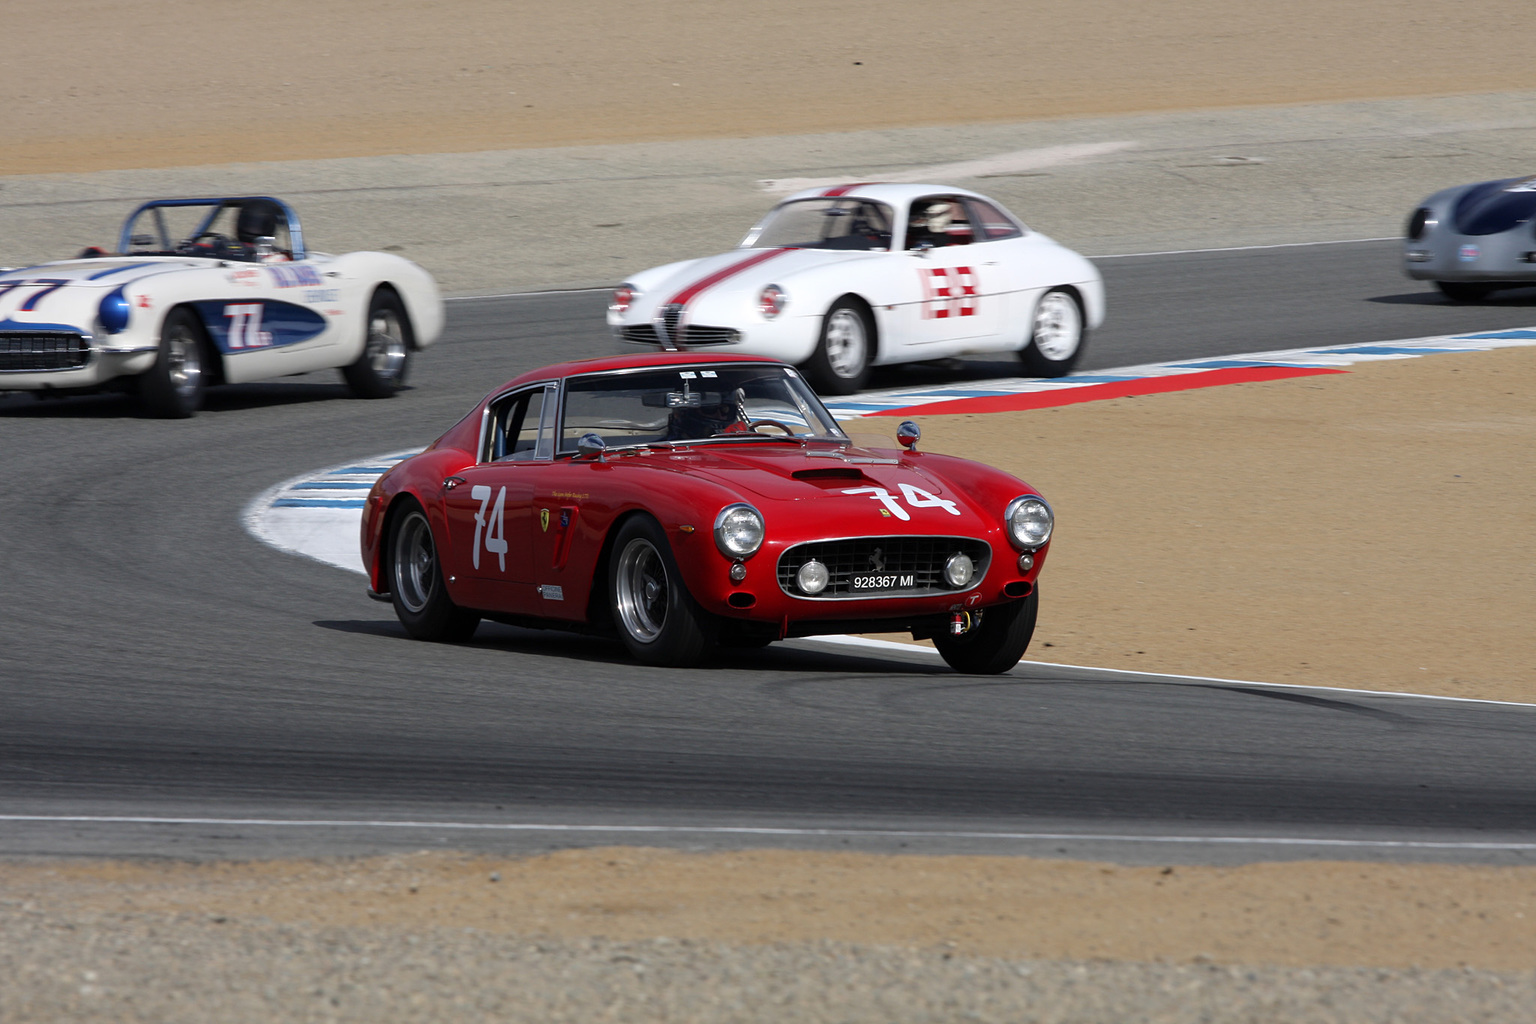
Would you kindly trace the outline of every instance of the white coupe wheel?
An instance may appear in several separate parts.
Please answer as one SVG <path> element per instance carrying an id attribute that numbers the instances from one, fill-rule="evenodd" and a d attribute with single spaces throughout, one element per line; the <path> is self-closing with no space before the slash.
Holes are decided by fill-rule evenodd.
<path id="1" fill-rule="evenodd" d="M 1079 300 L 1071 292 L 1061 289 L 1049 289 L 1036 304 L 1030 337 L 1020 352 L 1020 357 L 1030 375 L 1042 377 L 1059 377 L 1070 373 L 1081 355 L 1086 339 L 1084 316 Z"/>
<path id="2" fill-rule="evenodd" d="M 874 333 L 868 314 L 860 302 L 846 295 L 833 305 L 824 318 L 817 349 L 802 368 L 818 391 L 827 394 L 848 395 L 860 390 L 867 384 L 874 347 Z"/>

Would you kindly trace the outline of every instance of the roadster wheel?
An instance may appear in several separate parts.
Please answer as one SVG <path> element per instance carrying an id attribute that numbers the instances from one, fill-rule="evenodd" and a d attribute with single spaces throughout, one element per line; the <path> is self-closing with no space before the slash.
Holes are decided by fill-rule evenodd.
<path id="1" fill-rule="evenodd" d="M 1008 671 L 1022 658 L 1031 640 L 1038 613 L 1038 588 L 1026 598 L 984 609 L 980 621 L 964 634 L 941 634 L 934 637 L 934 644 L 946 662 L 957 671 L 969 674 L 996 674 Z"/>
<path id="2" fill-rule="evenodd" d="M 1436 287 L 1445 297 L 1455 302 L 1475 302 L 1485 299 L 1496 290 L 1496 286 L 1490 284 L 1480 283 L 1435 281 Z"/>
<path id="3" fill-rule="evenodd" d="M 1078 360 L 1085 345 L 1086 335 L 1082 307 L 1076 296 L 1068 291 L 1054 288 L 1046 291 L 1037 304 L 1034 313 L 1031 334 L 1019 354 L 1028 374 L 1039 377 L 1060 377 L 1070 372 Z"/>
<path id="4" fill-rule="evenodd" d="M 476 630 L 481 617 L 455 605 L 447 594 L 431 528 L 419 504 L 407 498 L 409 504 L 393 522 L 387 548 L 390 558 L 391 599 L 399 619 L 413 637 L 424 640 L 457 642 L 468 640 Z"/>
<path id="5" fill-rule="evenodd" d="M 609 591 L 613 620 L 626 647 L 636 659 L 646 664 L 681 666 L 697 663 L 710 643 L 703 614 L 686 589 L 662 530 L 655 520 L 643 515 L 629 519 L 621 528 L 614 542 L 609 570 Z"/>
<path id="6" fill-rule="evenodd" d="M 825 394 L 846 395 L 856 393 L 867 384 L 873 352 L 874 331 L 868 314 L 862 304 L 846 295 L 833 305 L 824 318 L 818 346 L 809 360 L 801 367 L 818 391 Z"/>
<path id="7" fill-rule="evenodd" d="M 392 396 L 404 385 L 414 344 L 412 328 L 399 298 L 395 293 L 386 289 L 378 289 L 369 304 L 364 348 L 356 361 L 343 369 L 343 374 L 354 395 L 363 398 L 384 398 Z"/>
<path id="8" fill-rule="evenodd" d="M 167 316 L 162 327 L 159 347 L 155 363 L 139 380 L 139 394 L 143 408 L 149 415 L 162 418 L 184 418 L 192 416 L 202 406 L 204 385 L 203 362 L 205 351 L 202 325 L 191 310 L 177 307 Z"/>

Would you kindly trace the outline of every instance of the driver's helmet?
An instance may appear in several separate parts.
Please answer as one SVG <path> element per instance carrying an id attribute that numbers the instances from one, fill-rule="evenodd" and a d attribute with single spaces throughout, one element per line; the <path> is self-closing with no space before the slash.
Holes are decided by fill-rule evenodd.
<path id="1" fill-rule="evenodd" d="M 946 234 L 955 216 L 954 204 L 950 202 L 935 202 L 924 208 L 922 218 L 928 232 L 937 235 Z"/>
<path id="2" fill-rule="evenodd" d="M 728 393 L 717 403 L 674 409 L 669 414 L 667 440 L 695 440 L 744 429 L 747 421 L 743 411 L 740 389 Z"/>
<path id="3" fill-rule="evenodd" d="M 281 208 L 275 203 L 268 200 L 258 199 L 243 204 L 240 208 L 236 224 L 236 235 L 239 241 L 247 245 L 255 245 L 258 239 L 274 237 L 283 214 Z"/>

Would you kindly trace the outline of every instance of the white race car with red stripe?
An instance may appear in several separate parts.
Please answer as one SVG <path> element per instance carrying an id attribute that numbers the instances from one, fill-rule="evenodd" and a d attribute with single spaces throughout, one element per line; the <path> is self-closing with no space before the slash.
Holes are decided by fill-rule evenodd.
<path id="1" fill-rule="evenodd" d="M 738 249 L 718 256 L 660 266 L 633 276 L 615 290 L 607 319 L 621 341 L 670 349 L 708 349 L 777 357 L 800 367 L 822 393 L 850 394 L 866 384 L 871 366 L 1001 351 L 1017 352 L 1031 376 L 1060 376 L 1070 372 L 1083 351 L 1087 330 L 1101 324 L 1105 308 L 1102 276 L 1086 258 L 1023 225 L 997 202 L 970 191 L 945 186 L 867 183 L 801 191 L 781 202 L 748 233 Z"/>

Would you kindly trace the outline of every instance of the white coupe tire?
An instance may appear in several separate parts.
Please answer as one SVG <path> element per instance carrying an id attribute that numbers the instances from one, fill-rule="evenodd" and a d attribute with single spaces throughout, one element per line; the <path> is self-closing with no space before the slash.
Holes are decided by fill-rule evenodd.
<path id="1" fill-rule="evenodd" d="M 148 415 L 159 418 L 188 418 L 196 413 L 203 404 L 205 364 L 209 351 L 202 325 L 193 311 L 184 307 L 174 309 L 168 314 L 162 326 L 159 346 L 153 366 L 138 378 L 138 392 L 141 406 Z"/>
<path id="2" fill-rule="evenodd" d="M 1086 346 L 1086 322 L 1081 302 L 1072 291 L 1062 288 L 1051 288 L 1046 291 L 1037 302 L 1033 316 L 1030 335 L 1019 354 L 1029 376 L 1052 378 L 1064 376 L 1072 371 Z"/>
<path id="3" fill-rule="evenodd" d="M 849 395 L 862 390 L 868 383 L 876 342 L 873 324 L 865 304 L 850 296 L 844 296 L 832 305 L 824 317 L 816 351 L 800 368 L 820 394 Z"/>
<path id="4" fill-rule="evenodd" d="M 363 350 L 355 362 L 343 368 L 343 375 L 353 394 L 362 399 L 390 398 L 404 386 L 414 346 L 414 335 L 409 319 L 398 296 L 388 288 L 379 288 L 371 298 L 366 321 L 366 336 Z"/>

